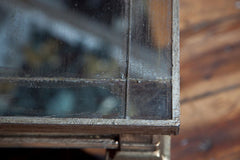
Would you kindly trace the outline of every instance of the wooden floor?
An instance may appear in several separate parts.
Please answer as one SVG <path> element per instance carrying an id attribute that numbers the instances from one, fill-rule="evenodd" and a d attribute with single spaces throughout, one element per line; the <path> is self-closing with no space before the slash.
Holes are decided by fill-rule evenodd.
<path id="1" fill-rule="evenodd" d="M 180 0 L 181 56 L 181 124 L 180 135 L 172 137 L 172 160 L 240 160 L 240 0 Z"/>

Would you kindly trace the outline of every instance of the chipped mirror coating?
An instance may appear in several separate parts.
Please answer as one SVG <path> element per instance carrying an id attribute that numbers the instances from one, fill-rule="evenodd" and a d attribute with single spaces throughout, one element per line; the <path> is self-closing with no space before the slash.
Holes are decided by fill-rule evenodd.
<path id="1" fill-rule="evenodd" d="M 13 0 L 2 0 L 0 6 L 0 115 L 7 116 L 76 117 L 81 118 L 136 119 L 171 119 L 171 39 L 171 0 L 84 0 L 80 1 L 76 0 L 31 0 L 27 1 Z"/>

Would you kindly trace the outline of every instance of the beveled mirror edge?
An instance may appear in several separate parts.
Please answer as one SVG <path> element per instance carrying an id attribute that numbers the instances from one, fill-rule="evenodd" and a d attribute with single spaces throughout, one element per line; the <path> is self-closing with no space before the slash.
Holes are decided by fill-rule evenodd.
<path id="1" fill-rule="evenodd" d="M 179 130 L 180 122 L 180 73 L 180 66 L 179 31 L 179 0 L 172 0 L 172 6 L 173 10 L 172 19 L 172 62 L 173 66 L 172 71 L 172 119 L 168 120 L 140 120 L 118 119 L 94 119 L 72 118 L 43 118 L 35 117 L 6 117 L 0 116 L 0 136 L 2 133 L 15 132 L 60 132 L 66 132 L 66 130 L 70 128 L 70 131 L 76 130 L 78 132 L 90 133 L 109 134 L 133 133 L 156 134 L 178 134 Z M 53 127 L 54 124 L 57 127 Z"/>

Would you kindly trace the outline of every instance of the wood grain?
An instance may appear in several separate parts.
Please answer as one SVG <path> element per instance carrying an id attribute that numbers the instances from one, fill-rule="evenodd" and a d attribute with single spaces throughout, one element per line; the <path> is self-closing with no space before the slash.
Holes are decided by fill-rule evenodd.
<path id="1" fill-rule="evenodd" d="M 209 0 L 199 0 L 195 1 L 191 0 L 180 0 L 180 9 L 181 7 L 180 13 L 181 17 L 180 19 L 181 23 L 180 26 L 181 30 L 184 30 L 203 23 L 207 24 L 208 23 L 217 20 L 215 19 L 220 19 L 224 18 L 229 17 L 237 13 L 239 13 L 239 7 L 236 2 L 239 0 Z"/>
<path id="2" fill-rule="evenodd" d="M 193 1 L 189 0 L 180 0 L 181 4 L 180 8 L 181 16 L 180 24 L 181 28 L 181 122 L 180 135 L 172 137 L 172 160 L 190 160 L 194 159 L 199 160 L 236 160 L 240 159 L 240 130 L 239 126 L 240 122 L 240 80 L 240 62 L 240 12 L 238 4 L 239 0 L 231 0 L 227 1 L 221 0 L 214 0 L 210 1 L 204 0 Z"/>
<path id="3" fill-rule="evenodd" d="M 203 24 L 201 24 L 197 27 L 190 28 L 181 32 L 181 60 L 184 64 L 187 61 L 191 61 L 198 56 L 200 56 L 209 52 L 213 52 L 214 50 L 221 49 L 225 50 L 229 49 L 226 47 L 236 44 L 240 42 L 240 37 L 236 35 L 240 35 L 240 11 L 237 15 L 230 18 L 224 19 L 218 19 L 212 22 L 210 22 L 201 26 Z"/>
<path id="4" fill-rule="evenodd" d="M 212 51 L 206 52 L 207 53 L 199 56 L 195 56 L 191 61 L 183 62 L 181 66 L 181 86 L 184 88 L 197 83 L 201 81 L 207 81 L 212 79 L 216 77 L 222 77 L 224 78 L 227 74 L 239 71 L 240 63 L 239 64 L 240 54 L 239 55 L 240 47 L 240 36 L 239 38 L 239 42 L 234 44 L 221 47 L 218 48 Z"/>
<path id="5" fill-rule="evenodd" d="M 240 157 L 240 138 L 239 140 L 240 131 L 239 127 L 240 116 L 238 115 L 237 117 L 230 119 L 226 120 L 222 119 L 221 123 L 217 123 L 212 125 L 206 125 L 197 129 L 182 130 L 181 136 L 173 137 L 172 148 L 172 160 L 177 159 L 190 160 L 194 159 L 199 160 L 213 159 L 220 160 L 238 160 Z"/>

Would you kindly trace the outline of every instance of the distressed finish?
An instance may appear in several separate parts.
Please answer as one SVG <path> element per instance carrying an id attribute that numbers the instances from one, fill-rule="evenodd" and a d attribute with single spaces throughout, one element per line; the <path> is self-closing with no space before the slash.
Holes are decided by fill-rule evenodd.
<path id="1" fill-rule="evenodd" d="M 135 134 L 156 134 L 163 135 L 178 134 L 180 122 L 179 118 L 180 114 L 179 107 L 179 92 L 180 88 L 179 81 L 180 81 L 179 74 L 179 4 L 178 0 L 173 0 L 172 3 L 172 75 L 171 80 L 172 88 L 172 110 L 171 108 L 172 116 L 167 116 L 166 120 L 155 120 L 133 119 L 113 119 L 91 118 L 60 118 L 38 117 L 0 117 L 0 135 L 13 134 L 21 135 L 32 134 L 37 134 L 41 135 L 48 134 L 59 134 L 63 135 L 76 134 L 74 135 L 83 134 L 128 134 L 126 133 Z M 68 83 L 72 83 L 72 81 L 77 81 L 80 83 L 85 85 L 86 82 L 78 79 L 73 79 Z M 114 80 L 114 82 L 120 83 L 123 80 Z M 26 82 L 24 78 L 18 80 Z M 98 83 L 98 80 L 94 80 L 93 83 Z M 120 42 L 116 41 L 112 42 L 117 44 Z M 0 80 L 4 80 L 8 79 L 1 78 Z M 13 140 L 8 139 L 10 143 Z M 35 142 L 35 139 L 32 139 L 32 142 Z M 6 140 L 2 142 L 6 144 Z M 112 79 L 107 81 L 112 82 Z M 47 139 L 42 139 L 43 142 Z M 109 36 L 107 39 L 111 39 Z M 36 81 L 42 81 L 38 80 L 34 79 Z M 63 81 L 60 78 L 59 81 Z"/>

